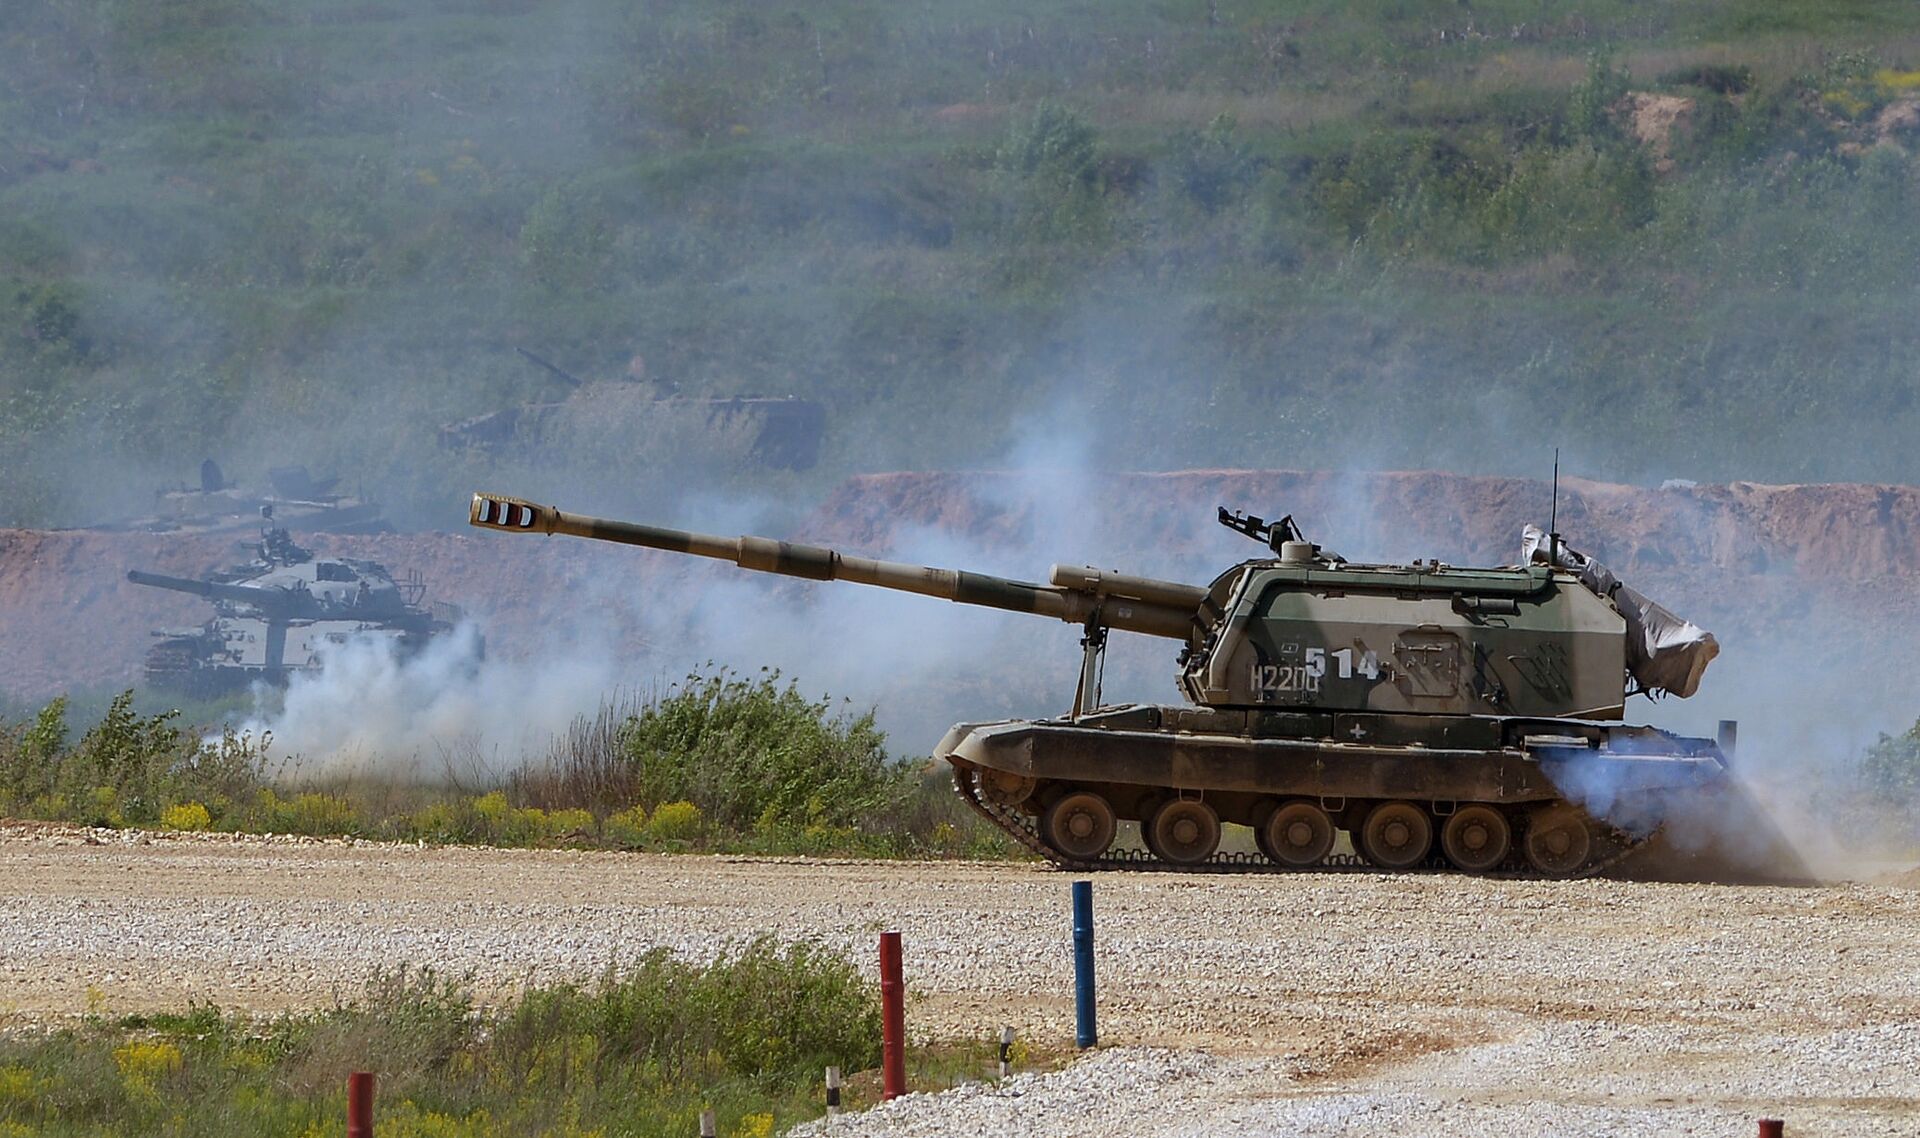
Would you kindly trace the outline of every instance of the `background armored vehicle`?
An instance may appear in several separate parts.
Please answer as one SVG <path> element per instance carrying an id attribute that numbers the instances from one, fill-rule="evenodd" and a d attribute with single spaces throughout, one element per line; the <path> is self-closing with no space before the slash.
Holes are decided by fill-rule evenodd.
<path id="1" fill-rule="evenodd" d="M 339 492 L 339 476 L 313 477 L 305 466 L 275 467 L 268 472 L 268 488 L 243 487 L 227 480 L 218 464 L 209 458 L 201 464 L 198 486 L 177 485 L 155 491 L 151 515 L 95 528 L 125 531 L 206 533 L 245 532 L 258 524 L 263 509 L 272 509 L 281 523 L 309 532 L 380 533 L 392 531 L 378 505 L 362 496 Z"/>
<path id="2" fill-rule="evenodd" d="M 403 655 L 419 651 L 433 636 L 450 630 L 461 614 L 456 606 L 440 603 L 423 608 L 426 587 L 417 571 L 397 581 L 383 565 L 360 559 L 314 557 L 310 551 L 294 543 L 285 528 L 265 528 L 253 561 L 197 580 L 135 570 L 126 575 L 133 583 L 198 595 L 212 601 L 217 615 L 197 628 L 156 630 L 144 667 L 144 679 L 150 687 L 201 697 L 241 690 L 257 680 L 282 685 L 296 672 L 318 669 L 324 651 L 355 637 L 391 641 Z"/>
<path id="3" fill-rule="evenodd" d="M 1355 565 L 1302 539 L 1291 524 L 1220 512 L 1220 522 L 1268 546 L 1269 555 L 1231 567 L 1206 587 L 1058 565 L 1046 585 L 876 560 L 756 537 L 727 538 L 578 516 L 511 498 L 475 495 L 470 523 L 515 532 L 563 533 L 729 560 L 744 568 L 819 580 L 841 579 L 1055 618 L 1084 626 L 1081 680 L 1071 713 L 1058 719 L 958 724 L 933 751 L 955 768 L 958 791 L 978 811 L 1039 855 L 1071 868 L 1300 869 L 1329 864 L 1342 830 L 1363 862 L 1392 871 L 1439 863 L 1476 874 L 1514 868 L 1554 877 L 1591 873 L 1612 864 L 1664 829 L 1678 846 L 1694 847 L 1713 821 L 1726 822 L 1780 863 L 1765 868 L 1784 877 L 1805 873 L 1728 775 L 1733 724 L 1712 741 L 1621 722 L 1629 693 L 1690 695 L 1718 649 L 1712 637 L 1621 585 L 1598 565 L 1529 527 L 1521 566 Z M 1182 641 L 1178 681 L 1190 704 L 1101 706 L 1099 676 L 1108 631 L 1115 629 Z M 1220 853 L 1223 821 L 1250 826 L 1261 855 Z M 1116 851 L 1119 823 L 1138 822 L 1146 852 Z"/>
<path id="4" fill-rule="evenodd" d="M 819 402 L 789 397 L 741 396 L 720 398 L 685 396 L 666 383 L 647 377 L 644 363 L 636 356 L 625 378 L 609 382 L 587 382 L 532 353 L 519 348 L 521 354 L 567 386 L 562 399 L 522 404 L 443 425 L 438 436 L 440 445 L 447 450 L 501 453 L 522 446 L 592 453 L 597 446 L 656 451 L 689 445 L 752 466 L 773 469 L 806 470 L 817 464 L 825 423 L 825 409 Z"/>

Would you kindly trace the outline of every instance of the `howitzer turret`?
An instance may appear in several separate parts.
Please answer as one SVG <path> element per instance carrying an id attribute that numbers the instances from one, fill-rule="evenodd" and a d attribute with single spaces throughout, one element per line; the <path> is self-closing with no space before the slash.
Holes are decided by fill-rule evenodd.
<path id="1" fill-rule="evenodd" d="M 1481 874 L 1516 867 L 1553 877 L 1593 873 L 1620 860 L 1667 826 L 1695 824 L 1699 804 L 1742 813 L 1747 831 L 1771 828 L 1738 797 L 1726 776 L 1733 725 L 1713 741 L 1620 723 L 1631 690 L 1690 694 L 1717 648 L 1707 634 L 1621 587 L 1601 567 L 1553 542 L 1527 545 L 1523 565 L 1470 570 L 1437 563 L 1355 565 L 1304 540 L 1294 525 L 1219 511 L 1222 524 L 1267 546 L 1271 555 L 1232 566 L 1206 587 L 1078 567 L 1054 566 L 1047 585 L 886 561 L 759 537 L 722 537 L 575 515 L 507 496 L 474 495 L 469 523 L 514 532 L 559 533 L 727 560 L 743 568 L 816 580 L 845 580 L 1068 621 L 1085 627 L 1083 669 L 1072 711 L 1060 719 L 958 724 L 937 746 L 967 803 L 1035 852 L 1069 868 L 1297 869 L 1361 863 L 1398 871 L 1433 864 Z M 1100 705 L 1100 656 L 1111 628 L 1185 641 L 1178 678 L 1189 705 Z M 1223 821 L 1250 826 L 1262 858 L 1219 853 Z M 1119 822 L 1138 822 L 1146 852 L 1113 849 Z M 1358 859 L 1335 852 L 1344 830 Z"/>

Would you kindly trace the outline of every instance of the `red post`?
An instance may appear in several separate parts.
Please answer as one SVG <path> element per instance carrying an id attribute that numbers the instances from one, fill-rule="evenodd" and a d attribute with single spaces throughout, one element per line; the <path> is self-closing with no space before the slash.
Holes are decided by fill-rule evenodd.
<path id="1" fill-rule="evenodd" d="M 883 1099 L 891 1100 L 906 1093 L 904 1061 L 904 984 L 902 976 L 901 938 L 899 932 L 883 932 L 880 936 L 880 961 L 883 1022 Z"/>
<path id="2" fill-rule="evenodd" d="M 353 1072 L 348 1077 L 348 1117 L 346 1133 L 347 1138 L 373 1138 L 373 1110 L 375 1078 L 371 1072 Z"/>
<path id="3" fill-rule="evenodd" d="M 1777 1119 L 1759 1119 L 1758 1124 L 1758 1138 L 1783 1138 L 1784 1132 L 1784 1121 Z"/>

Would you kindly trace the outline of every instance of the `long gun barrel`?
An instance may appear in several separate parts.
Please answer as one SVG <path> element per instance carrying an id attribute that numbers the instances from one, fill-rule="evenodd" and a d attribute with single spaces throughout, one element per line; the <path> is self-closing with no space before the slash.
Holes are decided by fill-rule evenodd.
<path id="1" fill-rule="evenodd" d="M 275 588 L 203 581 L 130 569 L 126 579 L 136 584 L 192 594 L 215 600 L 224 600 L 267 607 L 285 603 L 284 591 Z"/>
<path id="2" fill-rule="evenodd" d="M 817 580 L 843 580 L 948 599 L 956 602 L 1052 617 L 1066 621 L 1183 640 L 1192 634 L 1195 614 L 1208 593 L 1205 588 L 1085 568 L 1054 566 L 1050 586 L 981 574 L 859 557 L 825 548 L 751 536 L 724 537 L 565 513 L 555 508 L 500 495 L 474 494 L 470 510 L 470 525 L 513 532 L 559 533 L 729 561 L 742 568 Z"/>

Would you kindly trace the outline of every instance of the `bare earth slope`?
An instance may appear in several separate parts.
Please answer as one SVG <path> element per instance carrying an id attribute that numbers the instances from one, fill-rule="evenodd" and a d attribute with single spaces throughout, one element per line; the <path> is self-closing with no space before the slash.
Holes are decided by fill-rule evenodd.
<path id="1" fill-rule="evenodd" d="M 936 558 L 1036 579 L 1052 561 L 1097 563 L 1167 577 L 1202 580 L 1259 549 L 1213 523 L 1215 505 L 1297 516 L 1309 536 L 1358 560 L 1436 557 L 1458 564 L 1501 564 L 1516 558 L 1520 525 L 1547 520 L 1548 488 L 1538 481 L 1414 472 L 1363 474 L 1275 471 L 1193 471 L 1102 476 L 972 473 L 867 475 L 845 482 L 792 537 L 874 555 Z M 1860 485 L 1769 486 L 1741 483 L 1660 490 L 1570 480 L 1563 482 L 1558 523 L 1571 542 L 1609 562 L 1623 576 L 1728 640 L 1808 618 L 1824 621 L 1837 641 L 1855 629 L 1920 628 L 1920 487 Z M 154 627 L 198 624 L 209 612 L 196 598 L 130 585 L 123 574 L 134 567 L 189 576 L 240 560 L 231 537 L 0 530 L 0 694 L 39 699 L 70 688 L 132 684 Z M 532 651 L 554 626 L 579 625 L 616 648 L 632 649 L 690 596 L 689 587 L 737 575 L 733 570 L 620 547 L 461 533 L 302 537 L 321 553 L 378 559 L 397 573 L 420 570 L 434 598 L 459 603 L 483 618 L 491 650 L 509 658 Z M 698 525 L 698 519 L 642 519 Z"/>
<path id="2" fill-rule="evenodd" d="M 1109 873 L 1096 879 L 1102 1043 L 1178 1051 L 1123 1051 L 1020 1086 L 1020 1098 L 979 1090 L 902 1104 L 834 1127 L 837 1134 L 999 1134 L 1751 1133 L 1752 1117 L 1785 1113 L 1792 1134 L 1920 1133 L 1920 964 L 1912 951 L 1920 891 L 1893 884 L 1791 889 L 1612 882 L 1515 882 L 1442 875 L 1316 874 L 1241 878 Z M 760 932 L 839 944 L 870 963 L 877 930 L 901 929 L 906 941 L 910 1031 L 924 1037 L 985 1039 L 1006 1022 L 1028 1039 L 1061 1046 L 1072 1036 L 1067 876 L 1026 865 L 803 862 L 192 838 L 158 840 L 19 825 L 0 828 L 0 1008 L 31 1021 L 81 1011 L 91 990 L 113 1011 L 183 1006 L 189 998 L 259 1010 L 320 1005 L 354 992 L 372 965 L 402 961 L 473 973 L 484 991 L 505 991 L 533 976 L 583 975 L 657 945 L 700 956 Z"/>

